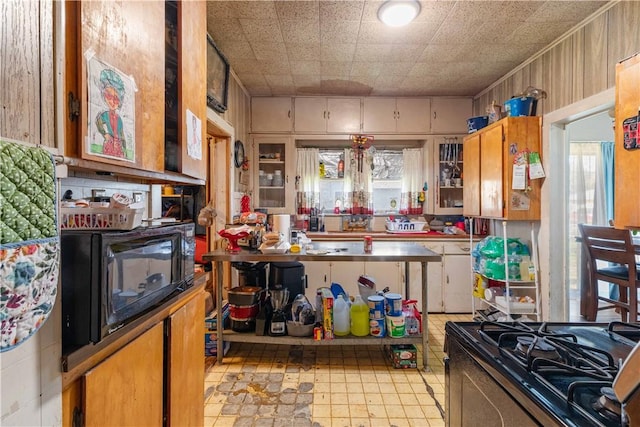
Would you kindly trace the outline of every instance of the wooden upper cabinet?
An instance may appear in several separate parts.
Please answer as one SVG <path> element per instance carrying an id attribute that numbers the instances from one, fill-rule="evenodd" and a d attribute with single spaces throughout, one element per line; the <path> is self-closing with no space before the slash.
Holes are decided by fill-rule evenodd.
<path id="1" fill-rule="evenodd" d="M 75 53 L 77 62 L 69 61 L 66 69 L 78 68 L 79 72 L 73 71 L 66 77 L 77 81 L 67 81 L 67 86 L 80 100 L 79 116 L 75 122 L 67 122 L 71 126 L 77 126 L 77 138 L 70 139 L 65 148 L 65 154 L 91 160 L 152 171 L 164 172 L 164 150 L 165 24 L 165 5 L 163 1 L 134 2 L 92 1 L 67 3 L 69 19 L 77 20 L 66 24 L 72 28 L 71 35 L 77 29 L 77 38 L 69 40 L 68 52 Z"/>
<path id="2" fill-rule="evenodd" d="M 206 140 L 207 108 L 206 102 L 207 80 L 207 73 L 206 2 L 200 1 L 176 1 L 178 9 L 178 29 L 179 33 L 178 66 L 179 71 L 178 80 L 180 87 L 179 97 L 180 115 L 178 119 L 180 157 L 178 173 L 206 180 L 207 170 L 207 156 L 208 152 Z M 188 149 L 190 144 L 197 144 L 200 149 L 192 150 Z"/>
<path id="3" fill-rule="evenodd" d="M 640 180 L 640 149 L 625 149 L 625 132 L 630 135 L 630 128 L 625 131 L 624 120 L 632 122 L 634 117 L 640 122 L 640 94 L 638 90 L 640 86 L 640 55 L 636 55 L 616 65 L 615 150 L 615 193 L 614 198 L 615 202 L 614 223 L 616 228 L 630 227 L 636 229 L 640 229 L 640 188 L 638 184 Z M 636 144 L 640 144 L 640 136 L 636 136 Z M 628 123 L 627 128 L 633 125 Z"/>
<path id="4" fill-rule="evenodd" d="M 255 133 L 270 132 L 291 132 L 293 128 L 292 99 L 289 97 L 251 97 L 251 132 Z"/>
<path id="5" fill-rule="evenodd" d="M 490 125 L 464 138 L 464 174 L 463 211 L 465 215 L 512 220 L 540 220 L 540 198 L 542 179 L 528 179 L 528 167 L 525 173 L 525 183 L 526 191 L 514 187 L 514 163 L 521 161 L 528 163 L 528 153 L 541 152 L 541 117 L 508 117 Z"/>
<path id="6" fill-rule="evenodd" d="M 432 98 L 431 103 L 431 133 L 442 134 L 459 133 L 466 134 L 468 131 L 466 120 L 472 116 L 472 98 L 449 98 L 443 97 L 441 98 Z"/>
<path id="7" fill-rule="evenodd" d="M 295 132 L 339 133 L 356 133 L 360 131 L 361 127 L 361 103 L 360 98 L 335 98 L 313 97 L 296 97 L 294 101 L 295 106 L 294 111 Z"/>
<path id="8" fill-rule="evenodd" d="M 463 212 L 464 216 L 480 216 L 480 135 L 474 134 L 465 139 L 463 145 L 463 151 L 464 179 L 463 183 L 464 187 L 463 194 Z"/>

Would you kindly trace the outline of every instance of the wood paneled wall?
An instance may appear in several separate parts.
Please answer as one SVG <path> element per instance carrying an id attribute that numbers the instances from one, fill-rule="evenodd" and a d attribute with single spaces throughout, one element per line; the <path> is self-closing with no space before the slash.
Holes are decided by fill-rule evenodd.
<path id="1" fill-rule="evenodd" d="M 0 27 L 0 82 L 0 97 L 2 104 L 0 111 L 0 135 L 7 138 L 56 148 L 54 129 L 54 94 L 53 35 L 53 2 L 48 1 L 38 2 L 4 2 L 0 3 L 0 15 L 3 21 Z"/>
<path id="2" fill-rule="evenodd" d="M 615 67 L 618 62 L 640 51 L 640 5 L 640 1 L 621 1 L 601 13 L 541 54 L 528 61 L 505 78 L 497 82 L 490 88 L 479 95 L 474 101 L 474 114 L 480 115 L 485 113 L 485 109 L 494 99 L 500 104 L 531 86 L 545 90 L 548 96 L 538 104 L 538 116 L 571 104 L 615 86 Z"/>

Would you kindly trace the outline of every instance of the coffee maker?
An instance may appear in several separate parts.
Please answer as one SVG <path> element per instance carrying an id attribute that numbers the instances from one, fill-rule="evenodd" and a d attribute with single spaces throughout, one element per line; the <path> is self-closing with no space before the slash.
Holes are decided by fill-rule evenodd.
<path id="1" fill-rule="evenodd" d="M 288 289 L 288 299 L 284 304 L 290 304 L 297 294 L 305 294 L 306 283 L 306 279 L 304 267 L 302 263 L 294 261 L 295 262 L 271 262 L 269 268 L 269 289 Z"/>

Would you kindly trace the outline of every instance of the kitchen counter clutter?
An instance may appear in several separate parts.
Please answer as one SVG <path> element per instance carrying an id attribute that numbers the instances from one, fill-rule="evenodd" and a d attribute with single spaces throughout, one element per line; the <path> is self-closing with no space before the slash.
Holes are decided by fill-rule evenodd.
<path id="1" fill-rule="evenodd" d="M 427 298 L 427 263 L 441 261 L 440 255 L 416 243 L 384 241 L 374 241 L 371 253 L 365 253 L 363 241 L 354 242 L 314 242 L 312 252 L 304 249 L 297 253 L 267 254 L 245 249 L 235 253 L 220 249 L 203 255 L 203 260 L 215 262 L 215 271 L 222 272 L 223 262 L 289 262 L 320 261 L 329 263 L 340 262 L 389 262 L 420 263 L 421 270 L 422 331 L 428 331 Z M 298 345 L 372 345 L 421 343 L 424 349 L 428 349 L 428 333 L 399 337 L 377 337 L 373 336 L 355 337 L 351 335 L 342 337 L 338 336 L 331 339 L 315 340 L 311 337 L 275 336 L 263 336 L 250 333 L 240 333 L 225 330 L 217 336 L 217 348 L 223 348 L 224 341 L 228 341 Z M 223 274 L 217 274 L 217 316 L 222 319 Z M 423 366 L 428 370 L 428 351 L 423 351 Z M 217 363 L 223 363 L 223 357 L 219 354 Z"/>

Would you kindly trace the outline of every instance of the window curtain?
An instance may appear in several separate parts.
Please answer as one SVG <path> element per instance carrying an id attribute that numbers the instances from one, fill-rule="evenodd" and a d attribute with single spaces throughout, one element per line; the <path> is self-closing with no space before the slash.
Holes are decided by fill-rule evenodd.
<path id="1" fill-rule="evenodd" d="M 601 158 L 602 168 L 601 168 L 604 194 L 600 198 L 604 200 L 606 219 L 614 219 L 614 203 L 615 183 L 614 142 L 609 141 L 601 143 Z"/>
<path id="2" fill-rule="evenodd" d="M 345 151 L 345 162 L 345 179 L 344 184 L 345 192 L 348 196 L 345 202 L 345 207 L 348 212 L 354 214 L 373 214 L 373 205 L 372 192 L 373 182 L 372 173 L 373 155 L 371 149 L 362 150 L 347 148 Z M 360 162 L 360 170 L 358 167 L 358 156 L 361 155 Z"/>
<path id="3" fill-rule="evenodd" d="M 422 204 L 424 200 L 422 193 L 424 181 L 423 153 L 421 149 L 403 149 L 403 164 L 404 170 L 401 187 L 400 213 L 405 214 L 422 214 Z"/>
<path id="4" fill-rule="evenodd" d="M 316 148 L 301 148 L 297 150 L 296 175 L 296 208 L 298 214 L 310 214 L 312 208 L 318 208 L 319 202 L 319 150 Z"/>

